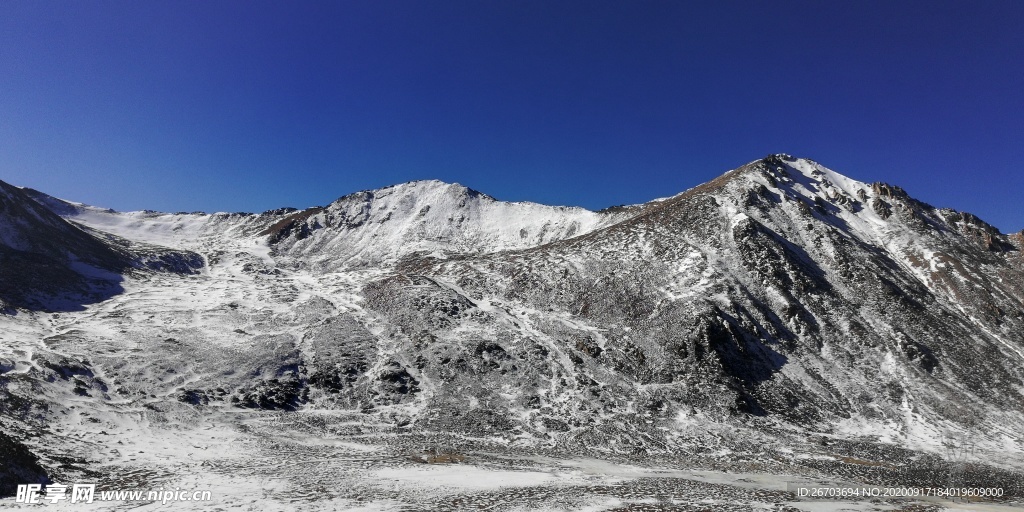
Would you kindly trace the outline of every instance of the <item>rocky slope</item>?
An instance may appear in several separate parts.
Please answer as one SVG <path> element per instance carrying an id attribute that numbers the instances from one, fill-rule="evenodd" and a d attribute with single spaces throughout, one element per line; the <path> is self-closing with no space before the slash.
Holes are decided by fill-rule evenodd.
<path id="1" fill-rule="evenodd" d="M 749 460 L 780 461 L 803 470 L 926 481 L 907 467 L 912 461 L 948 464 L 951 451 L 985 453 L 986 478 L 1013 486 L 1024 448 L 1024 236 L 1002 234 L 971 214 L 932 207 L 892 185 L 859 183 L 808 160 L 773 154 L 673 197 L 603 212 L 503 202 L 457 185 L 428 180 L 347 195 L 324 207 L 248 214 L 201 214 L 109 211 L 5 186 L 4 243 L 9 249 L 47 255 L 68 269 L 78 259 L 122 276 L 119 287 L 81 310 L 42 316 L 23 297 L 49 289 L 34 282 L 3 281 L 19 314 L 0 318 L 0 383 L 3 427 L 29 437 L 50 420 L 61 426 L 46 433 L 86 454 L 90 472 L 142 462 L 70 433 L 101 432 L 134 446 L 163 446 L 159 429 L 217 437 L 201 425 L 220 426 L 238 435 L 259 431 L 293 447 L 299 438 L 377 433 L 399 450 L 443 440 L 450 445 L 480 443 L 509 450 L 663 457 L 741 454 Z M 214 454 L 189 450 L 194 466 L 152 458 L 145 463 L 212 478 L 210 467 L 236 455 Z M 23 438 L 58 479 L 82 470 Z M 240 414 L 269 414 L 287 433 L 264 431 Z M 10 272 L 40 279 L 63 274 L 33 267 Z"/>
<path id="2" fill-rule="evenodd" d="M 469 361 L 481 358 L 470 339 L 489 339 L 488 352 L 508 354 L 509 365 L 482 366 L 486 392 L 498 397 L 505 380 L 522 382 L 545 367 L 538 394 L 497 401 L 533 423 L 523 429 L 534 436 L 545 425 L 573 420 L 576 434 L 596 430 L 617 439 L 618 443 L 671 446 L 673 427 L 683 418 L 766 420 L 826 430 L 837 429 L 918 443 L 947 431 L 986 425 L 995 445 L 1017 438 L 990 429 L 1021 428 L 1024 296 L 1021 292 L 1019 244 L 971 215 L 931 207 L 888 185 L 858 183 L 809 161 L 776 156 L 746 166 L 660 204 L 635 217 L 583 236 L 516 253 L 407 264 L 405 278 L 389 277 L 367 288 L 370 299 L 385 285 L 390 295 L 426 295 L 415 274 L 442 284 L 432 293 L 457 293 L 463 304 L 451 316 L 459 327 L 405 319 L 410 308 L 391 302 L 378 307 L 403 332 L 411 334 L 410 349 L 421 371 L 442 382 L 450 354 L 430 348 L 414 351 L 418 328 L 442 340 L 445 332 L 466 333 L 460 356 Z M 518 314 L 505 335 L 485 335 L 480 315 L 501 326 L 499 316 L 473 305 L 497 301 Z M 639 410 L 651 423 L 628 421 Z M 542 340 L 535 356 L 526 348 Z M 593 421 L 604 410 L 608 421 Z"/>

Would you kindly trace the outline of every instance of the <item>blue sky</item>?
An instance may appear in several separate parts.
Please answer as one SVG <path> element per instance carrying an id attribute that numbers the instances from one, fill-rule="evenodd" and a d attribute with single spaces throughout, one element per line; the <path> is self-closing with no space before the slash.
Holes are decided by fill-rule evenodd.
<path id="1" fill-rule="evenodd" d="M 1024 1 L 809 1 L 805 2 L 487 1 L 236 2 L 187 0 L 171 2 L 10 0 L 0 3 L 0 179 L 70 199 L 120 209 L 246 211 L 325 204 L 345 193 L 417 179 L 456 181 L 503 199 L 600 208 L 674 194 L 771 152 L 808 157 L 856 179 L 900 184 L 918 199 L 975 213 L 1006 231 L 1024 229 L 1024 172 Z"/>

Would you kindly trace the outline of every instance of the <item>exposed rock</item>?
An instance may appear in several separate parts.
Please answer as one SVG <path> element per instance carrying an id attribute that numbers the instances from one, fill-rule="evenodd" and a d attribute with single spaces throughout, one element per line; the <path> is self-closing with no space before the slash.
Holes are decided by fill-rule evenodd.
<path id="1" fill-rule="evenodd" d="M 877 215 L 883 219 L 888 219 L 892 214 L 892 210 L 890 204 L 881 199 L 876 197 L 871 202 L 871 206 Z"/>
<path id="2" fill-rule="evenodd" d="M 50 480 L 46 472 L 39 464 L 39 458 L 29 450 L 26 446 L 12 438 L 3 432 L 0 432 L 0 497 L 9 496 L 14 496 L 18 485 L 31 484 L 48 484 Z"/>

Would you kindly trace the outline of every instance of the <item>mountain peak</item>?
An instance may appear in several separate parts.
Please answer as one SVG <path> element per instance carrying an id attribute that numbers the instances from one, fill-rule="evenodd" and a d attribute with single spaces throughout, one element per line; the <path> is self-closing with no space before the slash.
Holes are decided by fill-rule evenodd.
<path id="1" fill-rule="evenodd" d="M 269 231 L 271 243 L 280 255 L 322 258 L 329 267 L 377 264 L 384 260 L 397 261 L 406 255 L 415 253 L 437 255 L 468 254 L 527 248 L 580 235 L 624 218 L 628 213 L 597 213 L 582 208 L 550 206 L 527 202 L 505 202 L 457 183 L 449 183 L 437 180 L 419 180 L 342 196 L 323 209 L 298 212 L 282 220 Z"/>
<path id="2" fill-rule="evenodd" d="M 332 204 L 355 200 L 366 200 L 370 198 L 380 198 L 402 196 L 415 196 L 433 198 L 440 200 L 467 197 L 476 197 L 496 201 L 493 197 L 460 184 L 447 182 L 435 179 L 417 180 L 386 186 L 380 188 L 364 190 L 345 195 L 335 200 Z"/>

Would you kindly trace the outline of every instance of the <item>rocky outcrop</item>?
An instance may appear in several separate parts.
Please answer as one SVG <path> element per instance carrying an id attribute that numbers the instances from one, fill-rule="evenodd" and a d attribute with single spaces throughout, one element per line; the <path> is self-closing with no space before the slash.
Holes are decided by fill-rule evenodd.
<path id="1" fill-rule="evenodd" d="M 33 484 L 48 484 L 50 480 L 46 472 L 39 464 L 39 458 L 34 454 L 23 444 L 0 431 L 0 497 L 14 496 L 18 485 Z"/>

